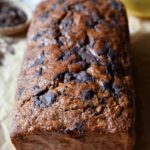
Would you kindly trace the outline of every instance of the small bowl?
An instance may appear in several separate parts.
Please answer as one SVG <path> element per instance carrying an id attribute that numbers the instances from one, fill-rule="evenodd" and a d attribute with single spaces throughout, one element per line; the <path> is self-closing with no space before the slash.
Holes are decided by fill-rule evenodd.
<path id="1" fill-rule="evenodd" d="M 15 7 L 19 8 L 26 14 L 27 18 L 26 22 L 15 26 L 9 27 L 0 27 L 0 34 L 3 35 L 13 35 L 18 34 L 26 30 L 28 27 L 31 21 L 32 17 L 32 12 L 28 6 L 24 3 L 23 2 L 19 2 L 15 1 L 15 2 L 10 1 L 10 2 L 8 1 L 6 2 L 0 2 L 1 4 L 5 3 L 3 4 L 7 4 L 11 6 L 15 6 Z"/>

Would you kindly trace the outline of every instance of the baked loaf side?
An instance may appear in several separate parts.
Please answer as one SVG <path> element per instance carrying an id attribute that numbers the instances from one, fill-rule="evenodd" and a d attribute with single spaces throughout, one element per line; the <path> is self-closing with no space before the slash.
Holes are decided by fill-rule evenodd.
<path id="1" fill-rule="evenodd" d="M 28 48 L 26 52 L 18 82 L 18 86 L 15 99 L 14 115 L 11 133 L 11 137 L 12 141 L 18 150 L 76 150 L 99 150 L 101 147 L 104 150 L 132 150 L 134 142 L 134 94 L 133 81 L 131 75 L 131 67 L 129 51 L 129 38 L 128 25 L 125 8 L 120 2 L 112 0 L 49 0 L 41 3 L 38 7 L 35 13 L 28 35 Z"/>

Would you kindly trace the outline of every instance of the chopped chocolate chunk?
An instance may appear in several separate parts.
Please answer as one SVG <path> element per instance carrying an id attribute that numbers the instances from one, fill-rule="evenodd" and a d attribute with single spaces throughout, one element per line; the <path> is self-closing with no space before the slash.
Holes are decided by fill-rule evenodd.
<path id="1" fill-rule="evenodd" d="M 64 30 L 65 31 L 69 30 L 68 29 L 72 24 L 72 20 L 71 20 L 67 18 L 63 20 L 62 21 L 60 24 L 60 28 Z"/>
<path id="2" fill-rule="evenodd" d="M 35 73 L 35 76 L 38 77 L 42 75 L 43 70 L 44 69 L 40 67 Z"/>
<path id="3" fill-rule="evenodd" d="M 92 76 L 90 75 L 85 71 L 81 71 L 80 73 L 76 74 L 76 81 L 79 82 L 87 82 L 92 80 Z"/>
<path id="4" fill-rule="evenodd" d="M 64 38 L 60 36 L 56 37 L 55 39 L 58 46 L 62 46 L 64 43 Z"/>
<path id="5" fill-rule="evenodd" d="M 33 98 L 33 102 L 35 106 L 37 106 L 41 108 L 44 108 L 46 106 L 41 103 L 43 102 L 39 100 L 37 96 Z"/>
<path id="6" fill-rule="evenodd" d="M 40 55 L 31 66 L 32 67 L 39 65 L 42 65 L 43 64 L 45 59 L 45 54 L 43 50 L 42 53 Z"/>
<path id="7" fill-rule="evenodd" d="M 59 60 L 68 60 L 69 58 L 73 53 L 70 51 L 66 51 L 68 52 L 63 52 L 58 59 Z"/>
<path id="8" fill-rule="evenodd" d="M 64 77 L 64 81 L 65 83 L 74 79 L 73 73 L 66 73 Z"/>
<path id="9" fill-rule="evenodd" d="M 106 104 L 107 100 L 105 98 L 101 97 L 99 99 L 100 104 Z"/>
<path id="10" fill-rule="evenodd" d="M 84 8 L 82 4 L 77 4 L 74 6 L 76 11 L 81 12 L 85 11 L 84 10 Z"/>
<path id="11" fill-rule="evenodd" d="M 62 72 L 61 72 L 56 75 L 55 75 L 53 79 L 59 81 L 63 81 L 64 79 L 64 77 L 66 73 L 66 71 Z"/>
<path id="12" fill-rule="evenodd" d="M 86 61 L 86 64 L 90 64 L 88 63 L 92 64 L 90 63 L 98 64 L 98 58 L 93 55 L 92 54 L 89 49 L 89 45 L 86 45 L 86 49 L 83 45 L 82 47 L 82 43 L 78 42 L 77 46 L 76 46 L 71 50 L 78 55 L 85 63 Z"/>
<path id="13" fill-rule="evenodd" d="M 54 11 L 57 7 L 57 3 L 55 3 L 51 5 L 51 10 Z"/>
<path id="14" fill-rule="evenodd" d="M 43 95 L 34 97 L 33 101 L 34 105 L 40 107 L 41 109 L 51 106 L 55 101 L 56 103 L 57 95 L 56 94 L 50 91 L 49 91 Z"/>
<path id="15" fill-rule="evenodd" d="M 50 44 L 50 40 L 47 38 L 45 38 L 41 40 L 39 44 L 39 47 L 48 46 Z"/>
<path id="16" fill-rule="evenodd" d="M 46 105 L 49 106 L 53 104 L 56 100 L 57 96 L 56 94 L 50 91 L 49 92 L 45 94 Z"/>
<path id="17" fill-rule="evenodd" d="M 44 31 L 39 31 L 35 34 L 32 36 L 32 40 L 37 41 L 38 39 L 39 38 L 47 32 L 43 30 Z"/>
<path id="18" fill-rule="evenodd" d="M 67 12 L 69 8 L 69 5 L 67 4 L 65 5 L 61 8 L 62 13 L 63 12 Z"/>
<path id="19" fill-rule="evenodd" d="M 86 49 L 80 49 L 78 53 L 81 57 L 82 59 L 88 63 L 90 63 L 97 64 L 98 62 L 97 58 L 90 53 L 91 52 L 84 50 Z"/>
<path id="20" fill-rule="evenodd" d="M 46 12 L 42 13 L 39 18 L 40 18 L 41 21 L 45 21 L 49 16 L 49 12 L 47 10 Z"/>
<path id="21" fill-rule="evenodd" d="M 74 53 L 78 53 L 79 49 L 80 45 L 79 47 L 80 44 L 78 42 L 78 46 L 73 47 L 72 50 Z"/>
<path id="22" fill-rule="evenodd" d="M 109 90 L 110 92 L 111 86 L 109 82 L 101 82 L 101 88 L 104 90 Z"/>
<path id="23" fill-rule="evenodd" d="M 37 85 L 36 85 L 32 87 L 31 91 L 33 95 L 35 95 L 39 93 L 40 91 L 40 87 Z"/>
<path id="24" fill-rule="evenodd" d="M 83 134 L 84 130 L 83 127 L 84 129 L 84 121 L 79 121 L 81 122 L 76 122 L 74 125 L 72 130 L 77 131 L 80 135 Z"/>
<path id="25" fill-rule="evenodd" d="M 98 13 L 95 11 L 96 12 L 92 12 L 88 18 L 86 22 L 87 27 L 92 28 L 93 28 L 98 24 L 100 23 L 98 22 L 104 18 L 98 14 L 100 13 Z"/>
<path id="26" fill-rule="evenodd" d="M 18 92 L 19 97 L 22 96 L 23 92 L 24 92 L 24 88 L 20 88 L 19 87 Z"/>
<path id="27" fill-rule="evenodd" d="M 87 100 L 89 100 L 93 98 L 94 94 L 95 94 L 93 90 L 83 90 L 82 93 L 82 99 L 86 101 Z"/>

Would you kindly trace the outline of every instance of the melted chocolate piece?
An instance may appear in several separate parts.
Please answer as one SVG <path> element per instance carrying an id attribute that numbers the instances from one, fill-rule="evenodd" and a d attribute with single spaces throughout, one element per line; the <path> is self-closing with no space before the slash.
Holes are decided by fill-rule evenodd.
<path id="1" fill-rule="evenodd" d="M 37 58 L 33 64 L 32 63 L 31 67 L 34 67 L 38 65 L 42 65 L 43 64 L 45 59 L 45 54 L 43 50 L 42 52 L 39 57 L 40 58 Z"/>
<path id="2" fill-rule="evenodd" d="M 111 86 L 110 82 L 102 82 L 102 85 L 101 86 L 103 90 L 107 90 L 111 91 Z"/>
<path id="3" fill-rule="evenodd" d="M 74 79 L 74 74 L 72 73 L 66 73 L 64 77 L 64 83 L 65 83 Z"/>
<path id="4" fill-rule="evenodd" d="M 73 53 L 70 51 L 66 51 L 68 52 L 63 52 L 58 59 L 59 60 L 64 60 L 62 61 L 67 60 L 68 60 Z"/>
<path id="5" fill-rule="evenodd" d="M 57 96 L 56 94 L 50 91 L 49 91 L 43 95 L 34 97 L 33 101 L 35 106 L 37 106 L 41 108 L 41 109 L 52 106 L 52 104 L 56 102 Z"/>
<path id="6" fill-rule="evenodd" d="M 67 19 L 62 20 L 62 22 L 60 24 L 60 28 L 65 31 L 67 31 L 70 26 L 72 25 L 72 21 L 71 20 L 66 18 Z"/>
<path id="7" fill-rule="evenodd" d="M 50 91 L 47 93 L 46 92 L 45 98 L 47 106 L 49 106 L 53 104 L 56 100 L 57 96 L 56 94 Z"/>
<path id="8" fill-rule="evenodd" d="M 39 93 L 41 91 L 39 86 L 37 85 L 36 85 L 32 87 L 31 91 L 33 95 L 35 95 Z"/>
<path id="9" fill-rule="evenodd" d="M 95 93 L 94 92 L 93 90 L 83 90 L 82 93 L 82 99 L 85 101 L 89 100 L 93 98 Z"/>
<path id="10" fill-rule="evenodd" d="M 74 76 L 76 76 L 76 81 L 79 82 L 88 82 L 92 80 L 92 76 L 90 75 L 85 71 L 82 71 Z"/>
<path id="11" fill-rule="evenodd" d="M 61 72 L 56 75 L 55 75 L 53 79 L 56 81 L 64 81 L 64 77 L 66 73 L 66 71 L 62 72 Z"/>
<path id="12" fill-rule="evenodd" d="M 87 27 L 92 28 L 94 28 L 98 23 L 99 25 L 99 21 L 103 19 L 101 15 L 101 17 L 97 14 L 99 13 L 93 12 L 92 12 L 88 18 L 87 22 L 86 23 Z"/>
<path id="13" fill-rule="evenodd" d="M 48 46 L 50 44 L 50 40 L 46 38 L 44 39 L 42 39 L 39 44 L 38 47 L 40 47 L 40 48 L 44 46 Z"/>
<path id="14" fill-rule="evenodd" d="M 86 49 L 80 49 L 78 52 L 79 55 L 82 59 L 84 61 L 91 64 L 94 63 L 92 64 L 97 64 L 98 62 L 97 58 L 90 53 L 91 52 L 84 50 Z"/>

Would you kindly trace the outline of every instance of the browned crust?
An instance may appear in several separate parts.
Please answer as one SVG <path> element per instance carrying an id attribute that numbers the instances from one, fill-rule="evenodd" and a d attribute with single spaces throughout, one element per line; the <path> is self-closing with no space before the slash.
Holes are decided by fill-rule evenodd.
<path id="1" fill-rule="evenodd" d="M 101 134 L 114 134 L 121 133 L 130 134 L 134 128 L 134 103 L 133 105 L 134 94 L 133 81 L 131 75 L 131 67 L 129 49 L 129 41 L 128 24 L 124 7 L 120 2 L 105 0 L 98 1 L 94 0 L 72 0 L 60 1 L 53 0 L 40 3 L 37 9 L 28 34 L 28 49 L 26 52 L 20 75 L 18 81 L 18 87 L 15 99 L 15 105 L 12 129 L 12 139 L 18 136 L 27 135 L 38 132 L 53 132 L 57 132 L 75 137 L 79 137 L 90 132 Z"/>

